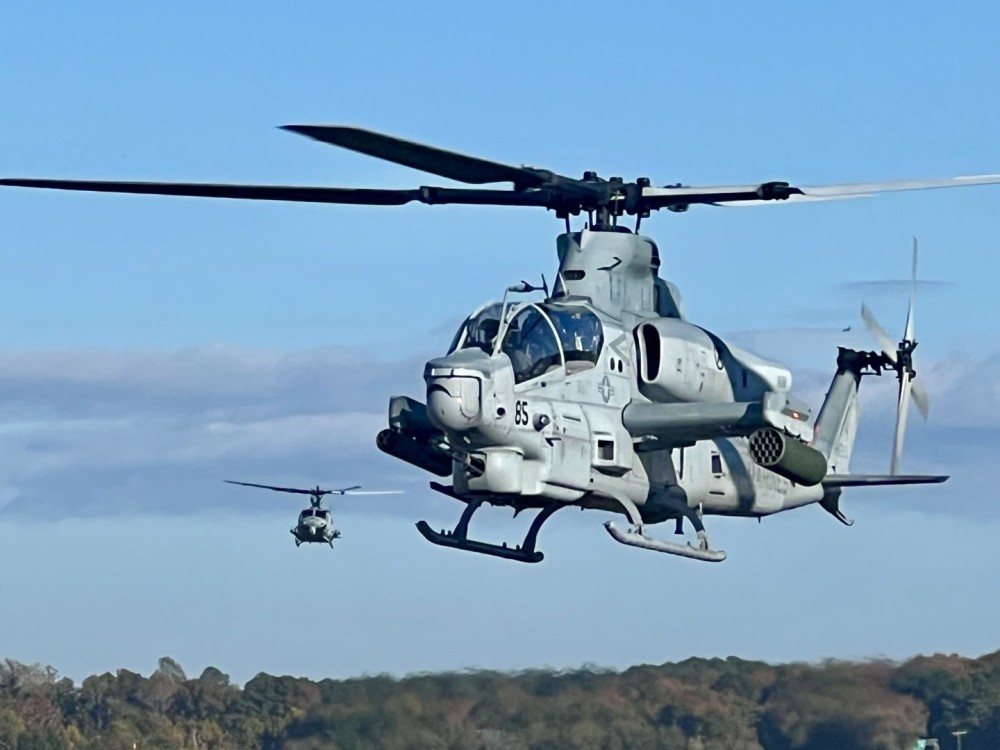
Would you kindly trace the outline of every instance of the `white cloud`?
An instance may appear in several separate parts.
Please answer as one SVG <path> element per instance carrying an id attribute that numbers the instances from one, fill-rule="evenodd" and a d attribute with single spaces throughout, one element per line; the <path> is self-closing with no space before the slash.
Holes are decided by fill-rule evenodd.
<path id="1" fill-rule="evenodd" d="M 127 512 L 188 512 L 208 507 L 235 506 L 246 509 L 274 507 L 273 499 L 248 498 L 219 490 L 223 477 L 254 481 L 333 481 L 414 485 L 419 474 L 378 452 L 374 436 L 385 426 L 388 398 L 397 394 L 421 395 L 423 360 L 385 361 L 359 349 L 336 348 L 291 352 L 205 347 L 173 351 L 84 349 L 6 352 L 0 359 L 0 487 L 6 513 L 37 513 L 43 511 L 88 515 Z"/>

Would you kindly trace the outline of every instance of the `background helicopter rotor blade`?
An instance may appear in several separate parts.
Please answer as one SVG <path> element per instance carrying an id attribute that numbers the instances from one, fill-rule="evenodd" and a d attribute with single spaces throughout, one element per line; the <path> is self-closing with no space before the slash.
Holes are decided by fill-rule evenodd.
<path id="1" fill-rule="evenodd" d="M 504 164 L 443 149 L 356 127 L 329 125 L 284 125 L 281 129 L 303 135 L 312 139 L 425 172 L 467 183 L 476 184 L 499 182 L 512 182 L 521 187 L 537 187 L 546 181 L 545 174 L 531 169 Z"/>
<path id="2" fill-rule="evenodd" d="M 244 486 L 262 488 L 277 491 L 289 493 L 311 495 L 322 495 L 331 494 L 330 490 L 292 488 L 259 484 L 229 480 L 224 480 L 225 482 Z"/>

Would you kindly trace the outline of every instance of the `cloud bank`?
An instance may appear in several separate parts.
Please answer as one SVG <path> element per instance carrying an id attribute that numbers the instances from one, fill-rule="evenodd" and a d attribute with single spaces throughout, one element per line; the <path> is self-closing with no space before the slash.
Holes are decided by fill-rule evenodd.
<path id="1" fill-rule="evenodd" d="M 427 503 L 426 478 L 417 470 L 382 454 L 374 445 L 375 434 L 385 426 L 387 398 L 400 393 L 421 397 L 423 357 L 393 360 L 362 349 L 337 347 L 293 352 L 215 346 L 175 350 L 104 349 L 17 350 L 0 353 L 0 517 L 42 520 L 54 514 L 85 517 L 159 513 L 188 514 L 234 510 L 249 512 L 294 510 L 295 498 L 223 485 L 223 479 L 278 483 L 289 482 L 359 484 L 378 489 L 405 489 L 416 500 L 366 498 L 363 507 L 374 512 L 415 514 L 414 503 Z M 925 425 L 915 411 L 911 413 L 904 470 L 953 474 L 945 492 L 922 490 L 904 505 L 928 512 L 1000 515 L 1000 504 L 994 496 L 991 458 L 1000 441 L 1000 354 L 981 359 L 962 357 L 920 364 L 919 375 L 932 395 L 931 419 Z M 862 426 L 854 468 L 858 471 L 886 471 L 895 405 L 895 380 L 867 378 L 862 387 Z M 812 369 L 795 372 L 796 389 L 818 409 L 832 372 Z"/>
<path id="2" fill-rule="evenodd" d="M 363 484 L 414 483 L 417 474 L 377 451 L 374 435 L 385 426 L 388 397 L 397 394 L 421 395 L 422 359 L 386 361 L 362 350 L 339 348 L 292 352 L 206 347 L 171 351 L 86 349 L 6 352 L 0 356 L 0 501 L 6 515 L 43 517 L 53 512 L 74 515 L 112 515 L 122 513 L 188 513 L 228 507 L 251 511 L 276 506 L 284 497 L 227 487 L 220 480 L 229 478 L 271 483 L 290 482 Z"/>

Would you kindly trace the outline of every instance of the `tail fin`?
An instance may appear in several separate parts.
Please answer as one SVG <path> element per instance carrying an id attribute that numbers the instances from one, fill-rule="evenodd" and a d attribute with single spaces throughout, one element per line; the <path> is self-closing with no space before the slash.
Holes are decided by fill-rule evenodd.
<path id="1" fill-rule="evenodd" d="M 812 446 L 827 458 L 830 474 L 849 474 L 849 466 L 856 438 L 858 419 L 858 393 L 861 377 L 861 370 L 851 350 L 841 348 L 838 357 L 838 367 L 817 418 L 814 430 Z"/>
<path id="2" fill-rule="evenodd" d="M 828 462 L 828 473 L 822 484 L 828 492 L 822 503 L 825 508 L 849 525 L 840 512 L 837 504 L 840 489 L 846 487 L 905 485 L 945 482 L 949 477 L 938 475 L 863 475 L 851 474 L 849 467 L 856 437 L 858 421 L 858 390 L 867 355 L 841 347 L 838 359 L 838 367 L 815 424 L 812 446 L 826 457 Z"/>

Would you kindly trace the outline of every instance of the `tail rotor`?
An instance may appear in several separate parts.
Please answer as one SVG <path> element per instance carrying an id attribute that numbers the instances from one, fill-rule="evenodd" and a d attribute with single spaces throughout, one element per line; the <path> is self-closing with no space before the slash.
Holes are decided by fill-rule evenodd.
<path id="1" fill-rule="evenodd" d="M 898 475 L 904 441 L 909 402 L 912 398 L 922 416 L 926 419 L 929 412 L 929 397 L 921 382 L 914 381 L 916 373 L 913 367 L 913 351 L 918 343 L 914 337 L 914 314 L 918 250 L 916 237 L 913 244 L 911 280 L 908 310 L 902 339 L 896 345 L 866 305 L 862 305 L 862 317 L 869 331 L 883 349 L 885 356 L 897 373 L 899 384 L 893 446 L 890 469 L 890 474 Z"/>

